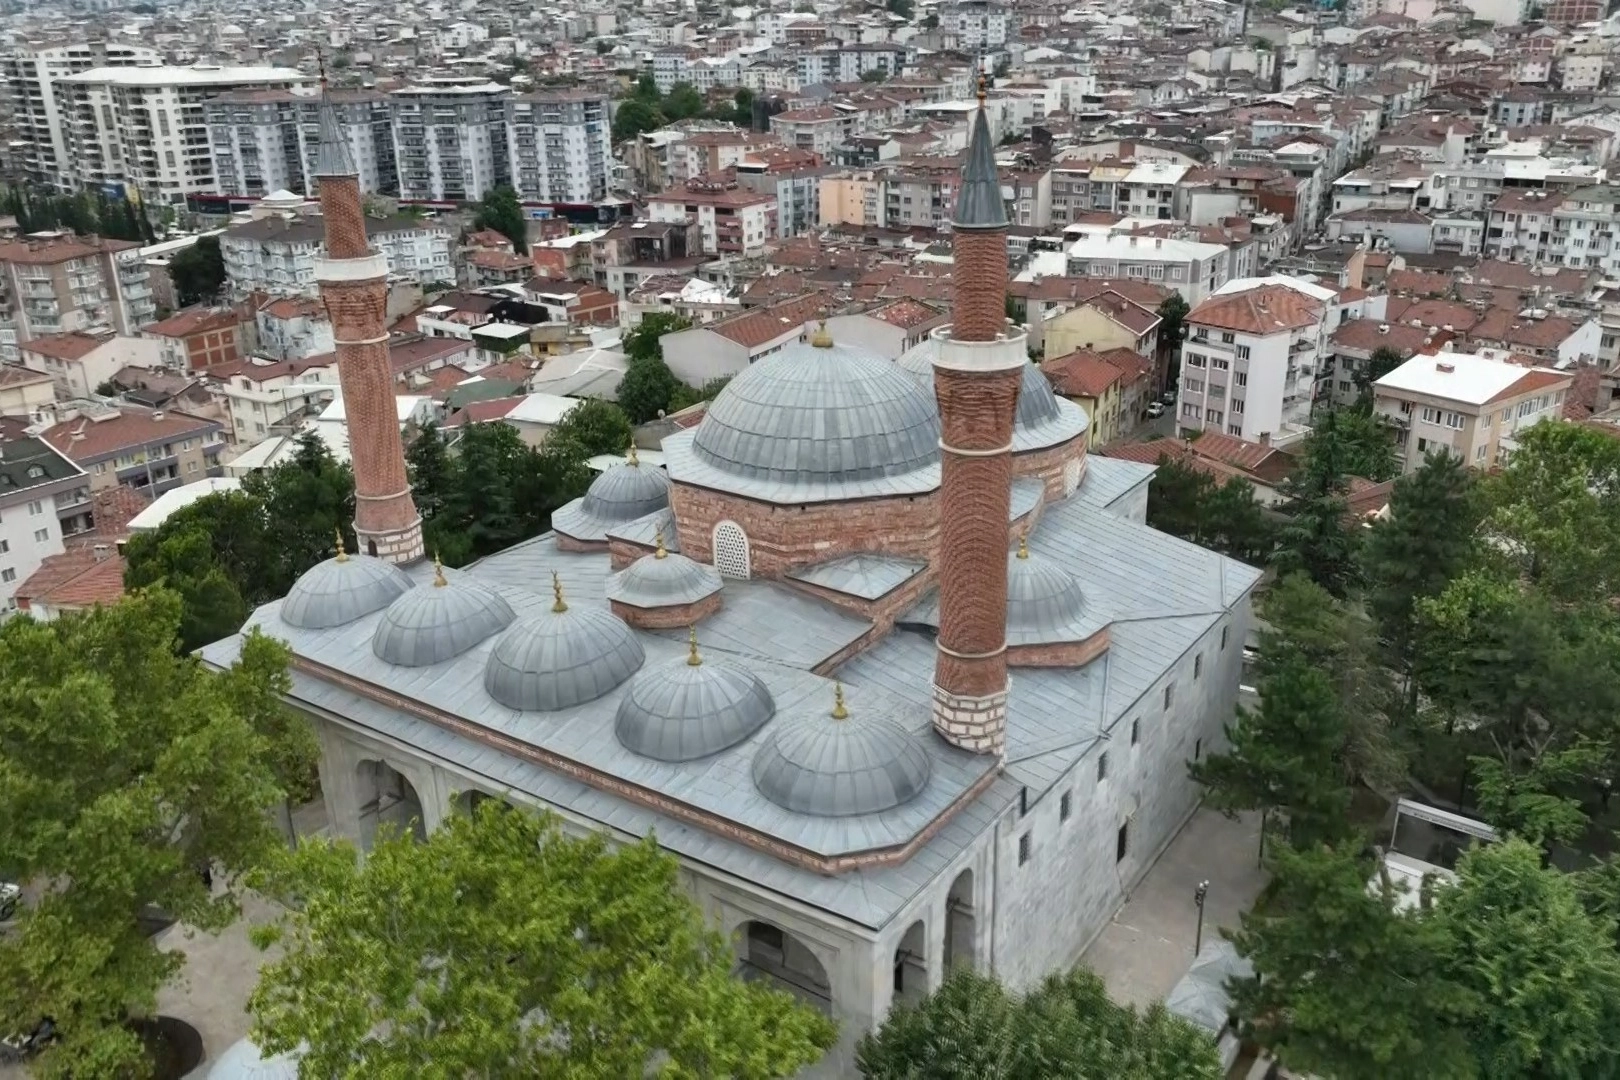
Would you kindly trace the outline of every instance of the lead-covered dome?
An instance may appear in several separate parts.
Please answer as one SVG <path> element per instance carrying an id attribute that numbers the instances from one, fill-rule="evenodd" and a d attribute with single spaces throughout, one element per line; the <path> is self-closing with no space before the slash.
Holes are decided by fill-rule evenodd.
<path id="1" fill-rule="evenodd" d="M 608 600 L 640 608 L 656 608 L 688 605 L 707 598 L 722 590 L 722 577 L 714 567 L 666 550 L 661 532 L 657 534 L 655 552 L 640 558 L 607 579 L 606 592 Z"/>
<path id="2" fill-rule="evenodd" d="M 669 479 L 661 468 L 641 463 L 633 448 L 626 461 L 608 469 L 593 480 L 584 496 L 554 511 L 551 521 L 554 529 L 570 537 L 582 540 L 605 540 L 610 529 L 663 509 L 669 506 Z"/>
<path id="3" fill-rule="evenodd" d="M 1070 640 L 1083 620 L 1085 601 L 1080 585 L 1075 577 L 1050 561 L 1029 551 L 1025 540 L 1021 539 L 1018 548 L 1008 559 L 1007 644 L 1011 646 L 1039 644 Z"/>
<path id="4" fill-rule="evenodd" d="M 412 578 L 397 566 L 371 556 L 349 556 L 340 547 L 337 555 L 310 568 L 292 586 L 282 604 L 280 615 L 284 623 L 304 629 L 324 629 L 346 624 L 385 608 L 413 587 Z"/>
<path id="5" fill-rule="evenodd" d="M 436 664 L 462 654 L 510 625 L 516 616 L 504 598 L 494 590 L 460 573 L 451 581 L 436 567 L 434 581 L 413 587 L 388 606 L 373 635 L 373 653 L 380 659 L 399 666 L 420 667 Z"/>
<path id="6" fill-rule="evenodd" d="M 632 752 L 661 761 L 682 762 L 702 759 L 745 741 L 770 719 L 775 707 L 771 694 L 760 679 L 750 671 L 729 663 L 704 661 L 699 654 L 694 633 L 688 658 L 641 671 L 630 683 L 618 708 L 615 731 L 620 743 Z"/>
<path id="7" fill-rule="evenodd" d="M 563 600 L 560 584 L 554 579 L 555 601 L 550 609 L 515 622 L 497 641 L 485 666 L 484 690 L 500 704 L 522 711 L 553 712 L 597 699 L 617 687 L 641 667 L 645 652 L 633 631 L 609 611 L 599 607 L 572 607 Z"/>
<path id="8" fill-rule="evenodd" d="M 940 426 L 936 404 L 912 379 L 888 361 L 854 348 L 832 344 L 823 333 L 814 344 L 795 344 L 739 373 L 712 403 L 693 437 L 692 452 L 699 461 L 733 477 L 792 485 L 839 483 L 899 476 L 938 465 Z"/>
<path id="9" fill-rule="evenodd" d="M 1026 360 L 1021 371 L 1021 380 L 1015 420 L 1015 451 L 1035 449 L 1063 442 L 1085 430 L 1087 423 L 1083 409 L 1058 397 L 1047 379 L 1035 364 Z M 902 354 L 895 362 L 933 396 L 933 364 L 940 351 L 941 341 L 931 335 Z"/>
<path id="10" fill-rule="evenodd" d="M 840 687 L 831 716 L 814 716 L 780 728 L 756 753 L 751 771 L 757 790 L 770 801 L 790 811 L 825 817 L 852 816 L 879 812 L 903 805 L 924 790 L 931 772 L 929 756 L 920 742 L 893 720 L 846 709 Z"/>

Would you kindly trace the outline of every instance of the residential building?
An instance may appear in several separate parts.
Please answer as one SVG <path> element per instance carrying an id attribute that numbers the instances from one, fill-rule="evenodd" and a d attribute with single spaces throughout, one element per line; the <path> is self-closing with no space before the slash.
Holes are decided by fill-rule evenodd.
<path id="1" fill-rule="evenodd" d="M 1174 289 L 1193 307 L 1218 289 L 1232 276 L 1230 249 L 1224 245 L 1191 240 L 1088 231 L 1081 234 L 1067 248 L 1067 275 L 1136 279 Z"/>
<path id="2" fill-rule="evenodd" d="M 1102 447 L 1117 441 L 1121 427 L 1123 371 L 1092 349 L 1079 349 L 1041 362 L 1040 371 L 1050 381 L 1055 393 L 1079 405 L 1085 410 L 1088 420 L 1088 442 L 1093 447 Z"/>
<path id="3" fill-rule="evenodd" d="M 944 7 L 940 15 L 940 29 L 956 36 L 956 47 L 970 54 L 996 51 L 1006 47 L 1012 19 L 1007 8 L 990 0 L 961 0 Z"/>
<path id="4" fill-rule="evenodd" d="M 752 256 L 763 254 L 766 243 L 777 235 L 777 201 L 774 194 L 763 194 L 740 187 L 736 182 L 717 178 L 701 178 L 648 198 L 647 209 L 650 220 L 657 222 L 695 221 L 699 227 L 703 254 L 711 255 Z"/>
<path id="5" fill-rule="evenodd" d="M 1498 465 L 1515 448 L 1515 435 L 1533 424 L 1560 418 L 1575 372 L 1525 366 L 1490 355 L 1443 351 L 1415 356 L 1373 383 L 1373 411 L 1391 422 L 1403 472 L 1416 471 L 1430 454 L 1441 451 L 1452 454 L 1473 467 L 1484 469 Z"/>
<path id="6" fill-rule="evenodd" d="M 49 557 L 64 551 L 63 537 L 90 529 L 90 484 L 84 470 L 41 439 L 28 437 L 7 440 L 0 448 L 0 619 L 16 611 L 16 589 Z"/>
<path id="7" fill-rule="evenodd" d="M 224 447 L 222 423 L 177 411 L 121 406 L 86 412 L 71 410 L 39 437 L 89 475 L 91 488 L 96 491 L 122 484 L 153 498 L 172 488 L 210 476 L 222 476 L 221 457 Z"/>
<path id="8" fill-rule="evenodd" d="M 0 314 L 0 358 L 17 360 L 19 344 L 44 335 L 108 329 L 129 337 L 156 316 L 147 268 L 135 243 L 104 238 L 88 238 L 52 232 L 0 244 L 0 289 L 9 299 L 9 310 Z"/>
<path id="9" fill-rule="evenodd" d="M 318 299 L 300 296 L 280 298 L 260 307 L 255 314 L 257 343 L 253 353 L 258 356 L 278 360 L 297 360 L 335 350 L 334 333 L 329 314 Z"/>
<path id="10" fill-rule="evenodd" d="M 664 335 L 660 340 L 662 358 L 676 377 L 691 386 L 700 387 L 715 379 L 734 376 L 766 357 L 773 355 L 803 338 L 805 325 L 822 312 L 827 301 L 825 294 L 811 293 L 774 306 L 749 310 L 703 325 Z"/>
<path id="11" fill-rule="evenodd" d="M 400 196 L 406 199 L 457 202 L 478 201 L 493 187 L 512 182 L 512 146 L 508 139 L 507 112 L 512 99 L 509 88 L 482 79 L 434 79 L 393 92 L 394 137 Z"/>
<path id="12" fill-rule="evenodd" d="M 198 65 L 191 67 L 150 66 L 101 68 L 63 77 L 57 84 L 64 108 L 73 121 L 66 168 L 73 186 L 101 190 L 120 188 L 143 204 L 183 204 L 188 194 L 213 192 L 219 188 L 205 104 L 210 97 L 235 90 L 283 90 L 313 81 L 309 77 L 289 68 Z"/>
<path id="13" fill-rule="evenodd" d="M 324 247 L 322 218 L 277 214 L 229 227 L 218 237 L 230 294 L 239 298 L 257 291 L 279 296 L 316 295 L 316 261 Z M 389 218 L 364 218 L 367 236 L 374 248 L 387 259 L 390 279 L 423 285 L 453 281 L 452 246 L 454 237 L 449 226 L 437 220 L 401 215 Z"/>
<path id="14" fill-rule="evenodd" d="M 132 367 L 155 369 L 165 365 L 163 346 L 159 340 L 145 337 L 127 337 L 104 331 L 95 333 L 79 332 L 45 335 L 29 340 L 18 347 L 25 367 L 48 374 L 52 378 L 58 400 L 91 398 L 123 368 Z"/>
<path id="15" fill-rule="evenodd" d="M 896 359 L 920 343 L 936 328 L 947 323 L 949 318 L 942 305 L 938 307 L 915 300 L 905 299 L 890 302 L 858 312 L 833 315 L 824 321 L 834 343 L 854 345 L 869 353 L 889 359 Z"/>
<path id="16" fill-rule="evenodd" d="M 298 431 L 306 419 L 319 414 L 334 398 L 338 390 L 338 374 L 335 356 L 329 353 L 323 356 L 292 360 L 270 361 L 255 357 L 218 369 L 219 390 L 226 402 L 229 425 L 226 438 L 241 445 L 251 445 L 269 436 Z"/>
<path id="17" fill-rule="evenodd" d="M 311 86 L 290 89 L 244 90 L 227 92 L 206 100 L 204 107 L 214 165 L 215 189 L 219 194 L 263 197 L 283 190 L 314 197 L 313 173 L 319 141 L 318 109 L 320 98 Z M 329 90 L 336 125 L 356 166 L 363 191 L 391 195 L 398 194 L 398 175 L 392 131 L 392 110 L 389 96 L 373 89 Z"/>
<path id="18" fill-rule="evenodd" d="M 513 184 L 521 200 L 542 202 L 584 204 L 603 199 L 608 193 L 609 171 L 612 163 L 610 101 L 604 94 L 567 90 L 518 95 L 509 101 L 508 154 Z"/>
<path id="19" fill-rule="evenodd" d="M 15 606 L 37 622 L 49 622 L 67 614 L 78 613 L 115 603 L 123 597 L 126 562 L 113 537 L 109 536 L 99 542 L 87 538 L 60 553 L 46 557 L 37 569 L 16 587 Z"/>
<path id="20" fill-rule="evenodd" d="M 160 343 L 162 365 L 194 373 L 204 373 L 216 367 L 234 362 L 249 354 L 256 344 L 255 321 L 251 307 L 226 306 L 200 307 L 183 311 L 144 328 L 140 336 Z"/>
<path id="21" fill-rule="evenodd" d="M 1130 297 L 1106 287 L 1071 301 L 1035 302 L 1040 318 L 1030 320 L 1032 344 L 1038 353 L 1051 358 L 1081 350 L 1105 351 L 1121 347 L 1151 357 L 1158 348 L 1158 330 L 1163 321 L 1157 312 L 1157 305 L 1147 306 L 1146 297 Z M 1061 285 L 1063 279 L 1048 279 Z"/>
<path id="22" fill-rule="evenodd" d="M 1187 314 L 1176 418 L 1183 431 L 1219 431 L 1251 441 L 1279 440 L 1307 429 L 1314 392 L 1316 367 L 1325 359 L 1328 303 L 1287 285 L 1267 284 L 1241 291 L 1208 297 Z"/>
<path id="23" fill-rule="evenodd" d="M 785 239 L 815 230 L 820 224 L 820 187 L 822 179 L 833 170 L 821 164 L 815 155 L 800 151 L 779 148 L 752 152 L 734 166 L 733 171 L 739 186 L 758 193 L 772 195 L 777 199 L 776 237 Z"/>
<path id="24" fill-rule="evenodd" d="M 13 151 L 21 176 L 36 188 L 48 187 L 63 191 L 71 190 L 73 174 L 69 148 L 71 137 L 82 119 L 70 112 L 57 84 L 59 78 L 98 69 L 161 64 L 161 52 L 144 46 L 92 41 L 77 44 L 46 46 L 21 45 L 0 56 L 0 73 L 10 104 L 11 137 L 15 140 Z"/>
<path id="25" fill-rule="evenodd" d="M 57 392 L 54 378 L 48 373 L 13 364 L 0 365 L 0 416 L 30 416 L 38 409 L 55 401 Z"/>

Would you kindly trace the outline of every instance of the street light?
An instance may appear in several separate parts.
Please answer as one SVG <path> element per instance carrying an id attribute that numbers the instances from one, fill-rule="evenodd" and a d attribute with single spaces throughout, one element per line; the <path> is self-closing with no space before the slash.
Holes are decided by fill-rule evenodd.
<path id="1" fill-rule="evenodd" d="M 1196 887 L 1194 899 L 1197 910 L 1197 926 L 1195 940 L 1195 958 L 1199 955 L 1201 948 L 1202 930 L 1204 917 L 1205 903 L 1210 884 L 1207 878 Z"/>

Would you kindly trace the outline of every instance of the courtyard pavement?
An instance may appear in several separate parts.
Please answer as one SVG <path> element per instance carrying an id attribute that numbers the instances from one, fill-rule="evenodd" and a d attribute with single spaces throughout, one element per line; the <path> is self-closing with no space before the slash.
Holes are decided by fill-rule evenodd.
<path id="1" fill-rule="evenodd" d="M 1205 944 L 1218 938 L 1222 927 L 1237 927 L 1239 913 L 1251 907 L 1266 881 L 1258 866 L 1259 814 L 1247 814 L 1233 820 L 1209 809 L 1199 809 L 1159 858 L 1119 912 L 1081 957 L 1081 963 L 1100 974 L 1114 999 L 1141 1006 L 1162 1000 L 1191 967 L 1198 918 L 1193 896 L 1200 881 L 1210 881 L 1206 899 L 1203 938 Z"/>

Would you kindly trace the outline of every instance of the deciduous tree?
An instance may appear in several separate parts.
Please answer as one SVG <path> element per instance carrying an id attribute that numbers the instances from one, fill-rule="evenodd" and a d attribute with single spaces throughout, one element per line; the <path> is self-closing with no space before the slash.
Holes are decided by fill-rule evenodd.
<path id="1" fill-rule="evenodd" d="M 457 815 L 421 844 L 408 835 L 383 836 L 360 867 L 348 846 L 310 839 L 269 882 L 274 891 L 300 899 L 283 924 L 258 932 L 260 943 L 279 941 L 286 954 L 266 966 L 250 1002 L 256 1040 L 272 1052 L 304 1046 L 303 1068 L 312 1075 L 456 1077 L 732 1077 L 744 1080 L 792 1075 L 833 1043 L 834 1024 L 786 994 L 733 978 L 733 955 L 680 888 L 677 864 L 651 840 L 610 848 L 604 837 L 569 838 L 548 819 L 489 801 L 471 815 Z"/>
<path id="2" fill-rule="evenodd" d="M 226 275 L 218 237 L 205 235 L 198 238 L 193 245 L 172 256 L 169 261 L 169 273 L 174 286 L 178 302 L 184 306 L 211 299 L 219 295 L 226 281 Z"/>
<path id="3" fill-rule="evenodd" d="M 614 403 L 598 399 L 586 399 L 572 409 L 552 430 L 547 439 L 547 444 L 583 460 L 601 454 L 624 453 L 630 444 L 632 436 L 631 424 L 623 410 Z"/>
<path id="4" fill-rule="evenodd" d="M 522 206 L 514 189 L 506 184 L 491 189 L 480 202 L 472 225 L 477 230 L 490 229 L 500 233 L 509 239 L 518 254 L 527 253 L 527 225 Z"/>

